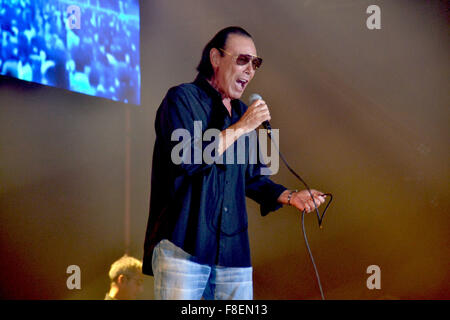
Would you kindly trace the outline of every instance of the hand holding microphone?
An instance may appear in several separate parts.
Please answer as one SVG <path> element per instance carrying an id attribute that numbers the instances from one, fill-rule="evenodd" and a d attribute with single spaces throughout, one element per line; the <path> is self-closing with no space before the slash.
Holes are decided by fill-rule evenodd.
<path id="1" fill-rule="evenodd" d="M 262 98 L 259 94 L 255 93 L 254 93 L 250 95 L 249 100 L 250 105 L 251 105 L 259 100 L 263 102 L 265 105 L 265 103 L 262 99 Z M 270 119 L 270 113 L 269 115 L 269 119 L 266 120 L 262 122 L 262 125 L 269 131 L 269 135 L 272 129 L 269 121 Z"/>
<path id="2" fill-rule="evenodd" d="M 239 121 L 240 125 L 244 129 L 245 133 L 247 133 L 255 129 L 262 124 L 267 128 L 265 124 L 268 124 L 270 119 L 271 119 L 269 110 L 267 105 L 260 95 L 256 94 L 252 94 L 250 97 L 250 106 L 244 114 Z"/>

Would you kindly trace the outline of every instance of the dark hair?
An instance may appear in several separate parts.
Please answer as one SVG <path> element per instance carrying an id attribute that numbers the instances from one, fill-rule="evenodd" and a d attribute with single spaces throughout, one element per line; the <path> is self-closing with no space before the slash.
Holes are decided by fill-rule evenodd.
<path id="1" fill-rule="evenodd" d="M 212 48 L 220 49 L 224 49 L 227 39 L 230 34 L 235 34 L 244 36 L 252 38 L 250 34 L 242 28 L 237 26 L 233 26 L 222 29 L 218 32 L 207 44 L 203 50 L 202 55 L 200 62 L 197 67 L 197 71 L 209 80 L 213 76 L 214 72 L 210 59 L 210 52 Z M 219 51 L 222 57 L 224 55 L 223 52 Z"/>

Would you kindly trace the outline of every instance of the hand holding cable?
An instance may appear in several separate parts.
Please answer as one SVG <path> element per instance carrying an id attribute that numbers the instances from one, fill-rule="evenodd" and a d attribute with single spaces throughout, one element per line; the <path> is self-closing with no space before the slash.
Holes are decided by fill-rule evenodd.
<path id="1" fill-rule="evenodd" d="M 297 209 L 301 211 L 305 210 L 308 213 L 316 209 L 316 205 L 318 208 L 321 204 L 325 203 L 325 199 L 326 195 L 319 191 L 312 189 L 311 192 L 313 199 L 308 190 L 303 190 L 299 191 L 295 190 L 286 190 L 284 196 L 282 193 L 282 198 L 286 198 L 285 203 L 292 206 L 296 207 Z"/>

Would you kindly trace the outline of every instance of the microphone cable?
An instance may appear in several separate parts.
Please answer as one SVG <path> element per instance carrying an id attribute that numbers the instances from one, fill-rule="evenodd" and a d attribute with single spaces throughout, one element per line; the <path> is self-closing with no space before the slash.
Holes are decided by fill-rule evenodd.
<path id="1" fill-rule="evenodd" d="M 327 210 L 333 199 L 332 193 L 325 193 L 321 196 L 329 196 L 330 199 L 323 212 L 321 216 L 313 196 L 311 190 L 306 182 L 291 168 L 275 142 L 272 138 L 272 130 L 269 123 L 263 123 L 263 126 L 267 129 L 270 139 L 273 143 L 281 158 L 283 162 L 291 173 L 299 180 L 300 180 L 307 190 L 311 197 L 313 201 L 315 208 L 316 213 L 318 220 L 319 228 L 322 229 L 322 225 L 323 219 Z M 306 211 L 307 210 L 303 210 L 301 220 L 302 226 L 302 230 L 305 242 L 312 264 L 314 268 L 316 277 L 322 300 L 325 300 L 325 298 L 322 287 L 319 274 L 309 245 L 305 229 L 304 218 Z"/>

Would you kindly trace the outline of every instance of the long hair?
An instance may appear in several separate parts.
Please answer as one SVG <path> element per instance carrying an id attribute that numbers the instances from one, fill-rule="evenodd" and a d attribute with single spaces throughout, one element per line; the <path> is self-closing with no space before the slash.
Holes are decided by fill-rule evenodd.
<path id="1" fill-rule="evenodd" d="M 208 79 L 209 79 L 213 76 L 214 72 L 210 59 L 210 52 L 212 48 L 220 49 L 224 49 L 227 39 L 230 34 L 235 34 L 245 36 L 251 38 L 253 37 L 250 34 L 242 28 L 237 26 L 230 26 L 219 31 L 206 45 L 203 50 L 202 55 L 200 62 L 197 67 L 197 71 L 202 75 Z M 223 56 L 223 52 L 219 50 L 219 53 Z"/>

